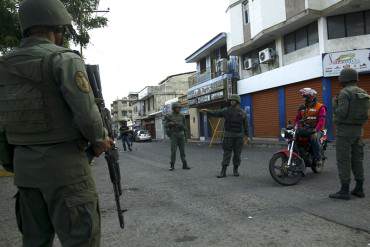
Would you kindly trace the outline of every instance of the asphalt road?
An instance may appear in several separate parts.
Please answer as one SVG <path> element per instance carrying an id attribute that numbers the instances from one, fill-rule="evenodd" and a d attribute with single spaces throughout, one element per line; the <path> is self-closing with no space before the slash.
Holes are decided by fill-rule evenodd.
<path id="1" fill-rule="evenodd" d="M 277 247 L 302 246 L 319 247 L 323 246 L 348 247 L 370 247 L 370 183 L 365 184 L 369 195 L 366 199 L 354 199 L 350 201 L 334 201 L 327 198 L 328 194 L 338 189 L 336 170 L 333 151 L 329 151 L 329 160 L 324 174 L 316 175 L 309 172 L 299 185 L 292 187 L 282 187 L 274 182 L 268 172 L 268 161 L 275 149 L 249 148 L 244 149 L 240 178 L 230 176 L 224 179 L 217 179 L 215 175 L 219 172 L 222 149 L 218 146 L 211 148 L 195 144 L 187 144 L 188 163 L 193 168 L 189 171 L 183 171 L 178 163 L 174 172 L 168 172 L 169 143 L 149 143 L 135 144 L 133 153 L 121 152 L 121 169 L 124 174 L 125 206 L 129 210 L 126 214 L 126 229 L 122 231 L 118 225 L 110 181 L 103 160 L 97 160 L 94 169 L 101 202 L 102 222 L 102 246 L 155 247 L 205 247 L 209 246 L 228 247 L 251 247 L 260 246 Z M 15 224 L 12 195 L 15 191 L 11 178 L 0 178 L 0 246 L 21 246 L 21 240 Z M 365 167 L 369 166 L 369 154 L 367 154 Z M 366 177 L 370 178 L 369 168 Z"/>

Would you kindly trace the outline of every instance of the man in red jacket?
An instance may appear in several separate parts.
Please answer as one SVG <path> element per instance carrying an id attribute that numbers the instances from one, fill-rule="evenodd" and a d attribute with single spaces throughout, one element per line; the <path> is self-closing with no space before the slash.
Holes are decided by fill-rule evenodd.
<path id="1" fill-rule="evenodd" d="M 320 166 L 322 162 L 320 152 L 320 140 L 323 129 L 324 130 L 326 123 L 326 115 L 327 109 L 325 105 L 318 102 L 317 95 L 317 91 L 311 88 L 304 88 L 299 91 L 305 101 L 304 105 L 300 106 L 295 122 L 301 128 L 305 130 L 310 134 L 310 140 L 312 148 L 314 159 L 316 165 Z"/>

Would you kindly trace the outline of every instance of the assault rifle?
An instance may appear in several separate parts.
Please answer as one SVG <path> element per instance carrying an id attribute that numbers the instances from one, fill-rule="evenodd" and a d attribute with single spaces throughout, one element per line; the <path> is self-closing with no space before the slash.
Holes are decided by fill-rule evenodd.
<path id="1" fill-rule="evenodd" d="M 105 153 L 105 158 L 107 163 L 111 181 L 113 185 L 115 199 L 119 222 L 122 229 L 124 228 L 124 218 L 123 214 L 126 210 L 121 208 L 120 199 L 122 195 L 121 177 L 119 164 L 118 160 L 119 158 L 118 151 L 117 147 L 113 144 L 112 148 Z M 100 112 L 104 126 L 108 132 L 108 136 L 114 140 L 114 133 L 112 127 L 112 123 L 111 116 L 109 110 L 105 107 L 105 103 L 103 97 L 102 90 L 98 65 L 87 65 L 86 69 L 91 87 L 94 95 L 95 96 L 95 100 Z M 94 154 L 92 148 L 88 148 L 88 157 L 94 157 Z"/>

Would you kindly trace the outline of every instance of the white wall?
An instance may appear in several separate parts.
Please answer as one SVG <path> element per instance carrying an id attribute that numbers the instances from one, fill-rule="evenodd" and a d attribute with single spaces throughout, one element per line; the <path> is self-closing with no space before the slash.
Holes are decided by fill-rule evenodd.
<path id="1" fill-rule="evenodd" d="M 231 48 L 244 43 L 244 33 L 243 12 L 243 7 L 241 3 L 229 9 L 228 11 L 230 22 L 230 33 L 228 33 L 227 41 L 228 49 L 228 50 Z"/>
<path id="2" fill-rule="evenodd" d="M 156 117 L 155 120 L 156 137 L 157 140 L 163 140 L 164 138 L 164 130 L 162 117 Z"/>
<path id="3" fill-rule="evenodd" d="M 292 64 L 269 71 L 249 78 L 238 81 L 238 94 L 242 95 L 259 91 L 277 87 L 290 84 L 297 82 L 311 79 L 321 77 L 323 76 L 322 61 L 322 56 L 320 55 L 314 57 L 297 62 Z"/>
<path id="4" fill-rule="evenodd" d="M 363 35 L 361 36 L 357 36 L 344 38 L 327 40 L 326 43 L 325 52 L 328 53 L 333 52 L 350 50 L 357 49 L 361 49 L 370 48 L 370 35 Z"/>
<path id="5" fill-rule="evenodd" d="M 276 25 L 286 20 L 286 15 L 285 0 L 260 0 L 258 1 L 249 1 L 249 6 L 251 29 L 251 34 L 252 38 L 264 30 Z"/>
<path id="6" fill-rule="evenodd" d="M 333 5 L 342 1 L 344 0 L 307 0 L 307 4 L 306 8 L 317 10 L 323 10 L 327 8 L 332 6 Z"/>
<path id="7" fill-rule="evenodd" d="M 320 51 L 319 43 L 312 45 L 287 54 L 283 55 L 283 62 L 284 66 L 309 58 L 316 56 L 321 54 Z"/>

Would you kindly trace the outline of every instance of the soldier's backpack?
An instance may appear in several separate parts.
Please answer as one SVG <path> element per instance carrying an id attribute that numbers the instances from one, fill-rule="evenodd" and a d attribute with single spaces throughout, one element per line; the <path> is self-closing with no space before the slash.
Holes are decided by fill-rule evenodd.
<path id="1" fill-rule="evenodd" d="M 361 125 L 365 124 L 368 120 L 369 119 L 370 101 L 370 97 L 365 90 L 362 89 L 358 87 L 346 87 L 345 89 L 344 87 L 344 91 L 349 97 L 349 110 L 347 114 L 347 122 L 351 124 Z"/>

